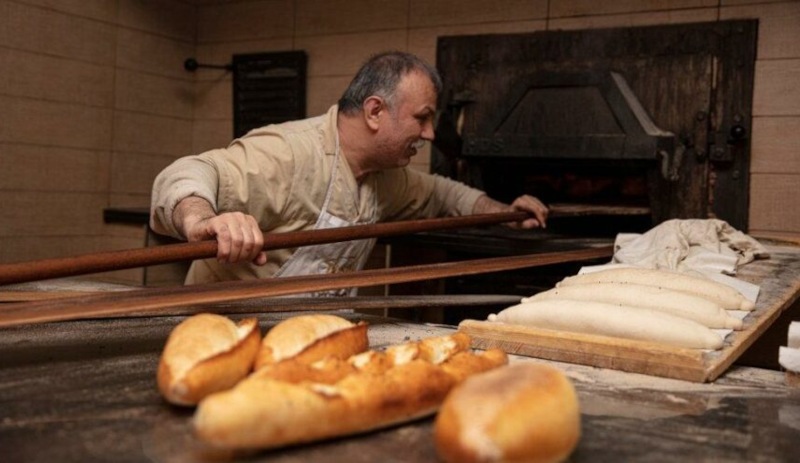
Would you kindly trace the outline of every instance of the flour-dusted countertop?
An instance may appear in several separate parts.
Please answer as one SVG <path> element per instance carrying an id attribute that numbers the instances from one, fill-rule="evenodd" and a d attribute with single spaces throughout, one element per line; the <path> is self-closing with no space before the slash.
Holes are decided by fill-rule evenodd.
<path id="1" fill-rule="evenodd" d="M 204 452 L 190 434 L 191 410 L 168 406 L 157 393 L 155 380 L 158 358 L 169 331 L 184 317 L 162 317 L 62 322 L 0 330 L 0 447 L 5 462 L 169 461 L 189 462 L 221 457 Z M 562 368 L 577 386 L 581 406 L 583 435 L 570 461 L 789 461 L 800 455 L 800 390 L 785 386 L 782 372 L 735 366 L 711 384 L 701 384 L 585 366 L 548 362 Z M 252 455 L 246 461 L 294 462 L 337 461 L 360 462 L 436 462 L 432 433 L 433 417 L 382 431 Z M 348 318 L 368 321 L 371 345 L 375 347 L 455 332 L 453 327 L 425 325 L 358 314 L 345 314 Z M 262 332 L 291 313 L 260 315 Z M 514 356 L 511 361 L 545 361 Z"/>

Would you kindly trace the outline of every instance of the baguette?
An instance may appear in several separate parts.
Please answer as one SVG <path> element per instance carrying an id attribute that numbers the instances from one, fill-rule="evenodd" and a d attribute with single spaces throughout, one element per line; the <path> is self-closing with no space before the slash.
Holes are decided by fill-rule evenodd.
<path id="1" fill-rule="evenodd" d="M 499 313 L 489 315 L 489 321 L 532 326 L 546 329 L 577 332 L 646 341 L 687 348 L 718 349 L 723 346 L 723 339 L 708 328 L 696 322 L 658 311 L 597 302 L 564 300 L 546 300 L 530 302 L 509 307 Z"/>
<path id="2" fill-rule="evenodd" d="M 654 286 L 689 293 L 710 300 L 725 309 L 752 311 L 755 305 L 735 289 L 707 278 L 697 277 L 672 271 L 643 268 L 620 268 L 604 270 L 572 276 L 564 279 L 555 286 L 559 287 L 580 284 L 606 283 L 611 282 L 623 284 L 636 284 Z"/>
<path id="3" fill-rule="evenodd" d="M 256 360 L 255 368 L 259 369 L 265 366 L 291 359 L 304 363 L 312 363 L 330 356 L 345 359 L 354 354 L 365 351 L 368 347 L 367 326 L 364 322 L 355 324 L 343 318 L 333 315 L 321 314 L 295 316 L 279 323 L 266 333 L 263 339 Z"/>
<path id="4" fill-rule="evenodd" d="M 409 360 L 403 357 L 398 365 L 391 364 L 385 371 L 376 372 L 369 367 L 375 360 L 384 365 L 389 356 L 378 354 L 363 364 L 364 368 L 348 374 L 334 383 L 327 384 L 308 381 L 291 382 L 274 379 L 259 371 L 240 383 L 233 389 L 209 396 L 198 405 L 192 424 L 196 435 L 203 441 L 213 446 L 228 449 L 266 449 L 365 432 L 409 421 L 434 413 L 450 390 L 467 376 L 492 369 L 507 363 L 507 355 L 500 349 L 492 349 L 480 355 L 465 351 L 458 352 L 436 364 L 420 358 Z M 369 357 L 361 353 L 361 359 Z"/>
<path id="5" fill-rule="evenodd" d="M 427 338 L 420 341 L 401 344 L 388 347 L 385 352 L 369 351 L 354 355 L 345 360 L 332 356 L 309 364 L 301 361 L 284 361 L 265 366 L 256 372 L 254 376 L 267 377 L 281 381 L 297 383 L 303 381 L 327 384 L 335 383 L 350 374 L 360 371 L 376 374 L 383 373 L 392 367 L 404 364 L 419 359 L 435 364 L 439 364 L 451 358 L 457 353 L 467 350 L 470 345 L 470 337 L 462 332 L 451 335 Z"/>
<path id="6" fill-rule="evenodd" d="M 447 396 L 436 418 L 434 426 L 434 435 L 437 453 L 446 463 L 499 462 L 524 462 L 533 463 L 562 461 L 572 453 L 580 438 L 580 414 L 577 395 L 569 379 L 558 368 L 531 362 L 519 362 L 468 378 Z"/>
<path id="7" fill-rule="evenodd" d="M 626 306 L 646 308 L 656 310 L 689 319 L 700 323 L 709 328 L 722 329 L 742 329 L 742 320 L 732 316 L 720 306 L 709 300 L 692 294 L 659 287 L 636 284 L 625 284 L 613 282 L 603 282 L 563 286 L 539 293 L 531 297 L 522 299 L 522 303 L 547 300 L 570 300 L 602 302 Z"/>
<path id="8" fill-rule="evenodd" d="M 431 363 L 438 364 L 443 362 L 451 357 L 456 353 L 469 349 L 471 340 L 468 335 L 458 332 L 452 335 L 427 338 L 418 342 L 408 343 L 392 346 L 386 349 L 386 353 L 394 364 L 397 365 L 419 358 Z"/>
<path id="9" fill-rule="evenodd" d="M 175 327 L 169 336 L 161 356 L 157 373 L 157 382 L 160 393 L 169 402 L 177 405 L 192 406 L 211 393 L 231 388 L 251 371 L 259 347 L 260 331 L 257 320 L 253 318 L 244 319 L 237 324 L 225 317 L 219 315 L 203 313 L 188 318 Z"/>
<path id="10" fill-rule="evenodd" d="M 254 372 L 250 377 L 258 377 L 267 378 L 284 382 L 295 383 L 306 381 L 323 384 L 334 384 L 348 375 L 359 371 L 351 363 L 336 357 L 331 356 L 310 364 L 297 361 L 285 361 L 274 364 L 268 365 Z"/>

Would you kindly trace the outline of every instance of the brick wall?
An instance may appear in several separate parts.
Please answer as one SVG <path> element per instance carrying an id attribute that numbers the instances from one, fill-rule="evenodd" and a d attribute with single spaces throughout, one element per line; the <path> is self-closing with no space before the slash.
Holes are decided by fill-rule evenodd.
<path id="1" fill-rule="evenodd" d="M 388 49 L 408 50 L 434 62 L 436 38 L 441 35 L 528 32 L 545 30 L 632 26 L 748 18 L 760 18 L 760 32 L 755 84 L 752 143 L 750 232 L 759 235 L 776 235 L 800 239 L 800 207 L 796 207 L 800 182 L 800 1 L 716 0 L 507 0 L 491 2 L 477 0 L 0 0 L 0 155 L 0 263 L 142 246 L 142 227 L 103 224 L 102 209 L 109 206 L 147 206 L 153 176 L 175 158 L 228 144 L 232 135 L 230 76 L 225 71 L 204 69 L 192 74 L 182 70 L 183 60 L 193 55 L 202 63 L 228 64 L 232 54 L 302 49 L 308 53 L 308 115 L 320 114 L 336 101 L 359 65 L 370 54 Z M 142 278 L 139 269 L 112 273 L 109 277 L 133 282 Z M 420 153 L 412 166 L 428 171 L 429 153 Z"/>

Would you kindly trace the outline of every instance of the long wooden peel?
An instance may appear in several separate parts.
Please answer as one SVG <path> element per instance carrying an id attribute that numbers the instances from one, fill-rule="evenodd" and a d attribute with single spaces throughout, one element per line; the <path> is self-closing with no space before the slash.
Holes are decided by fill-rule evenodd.
<path id="1" fill-rule="evenodd" d="M 507 306 L 518 304 L 523 297 L 518 295 L 464 294 L 455 295 L 408 295 L 386 296 L 324 297 L 267 297 L 250 299 L 242 301 L 224 302 L 209 304 L 181 306 L 129 312 L 118 314 L 95 314 L 92 319 L 117 318 L 145 318 L 183 316 L 206 312 L 229 315 L 236 314 L 250 314 L 273 312 L 334 311 L 341 310 L 395 310 L 402 309 L 463 308 L 493 306 Z"/>
<path id="2" fill-rule="evenodd" d="M 342 288 L 370 286 L 476 274 L 611 257 L 613 252 L 612 246 L 569 251 L 484 259 L 333 274 L 289 277 L 260 280 L 233 281 L 203 285 L 146 289 L 134 291 L 106 293 L 62 299 L 24 303 L 7 304 L 0 307 L 0 328 L 25 324 L 80 319 L 190 305 L 242 300 L 262 297 L 309 293 Z"/>
<path id="3" fill-rule="evenodd" d="M 215 257 L 217 253 L 217 242 L 213 240 L 167 245 L 136 249 L 113 251 L 60 258 L 48 259 L 0 265 L 0 285 L 41 280 L 191 260 Z M 466 216 L 370 224 L 320 230 L 313 230 L 264 235 L 264 250 L 271 250 L 353 240 L 393 236 L 429 231 L 495 224 L 507 222 L 520 221 L 530 217 L 527 212 L 504 212 L 489 214 L 479 214 Z"/>

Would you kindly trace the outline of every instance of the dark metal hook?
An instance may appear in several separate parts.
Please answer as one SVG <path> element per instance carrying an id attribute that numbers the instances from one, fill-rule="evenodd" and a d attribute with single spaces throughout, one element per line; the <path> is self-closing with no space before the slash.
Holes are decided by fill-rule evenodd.
<path id="1" fill-rule="evenodd" d="M 224 69 L 230 71 L 233 69 L 232 64 L 221 65 L 209 64 L 204 64 L 198 63 L 196 59 L 192 58 L 187 58 L 184 62 L 184 68 L 188 71 L 193 72 L 199 68 L 209 68 Z"/>

